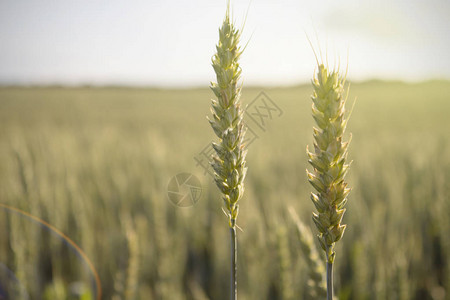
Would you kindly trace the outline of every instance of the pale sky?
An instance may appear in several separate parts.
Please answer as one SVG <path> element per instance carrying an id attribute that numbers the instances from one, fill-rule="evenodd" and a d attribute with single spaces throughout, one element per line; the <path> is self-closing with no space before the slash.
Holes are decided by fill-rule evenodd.
<path id="1" fill-rule="evenodd" d="M 218 38 L 218 29 L 224 17 L 227 0 L 193 0 L 189 1 L 137 0 L 0 0 L 0 84 L 113 84 L 167 86 L 207 86 L 215 77 L 210 63 Z M 314 71 L 315 59 L 305 34 L 309 35 L 318 49 L 316 40 L 331 65 L 340 58 L 342 67 L 348 64 L 350 80 L 383 79 L 396 79 L 410 81 L 433 79 L 450 79 L 450 0 L 444 0 L 358 0 L 319 0 L 315 1 L 287 0 L 233 0 L 232 5 L 235 22 L 239 27 L 248 15 L 243 35 L 243 44 L 250 40 L 241 60 L 244 84 L 290 85 L 309 81 Z"/>

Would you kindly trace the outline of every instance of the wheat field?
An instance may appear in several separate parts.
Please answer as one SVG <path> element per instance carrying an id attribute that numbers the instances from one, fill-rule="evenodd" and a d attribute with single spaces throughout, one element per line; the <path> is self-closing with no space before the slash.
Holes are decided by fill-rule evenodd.
<path id="1" fill-rule="evenodd" d="M 212 179 L 195 160 L 214 137 L 207 120 L 212 92 L 207 89 L 88 88 L 26 88 L 2 87 L 0 93 L 0 299 L 98 299 L 100 288 L 102 299 L 220 300 L 228 298 L 229 240 L 226 218 L 220 208 L 222 201 Z M 348 106 L 357 98 L 347 131 L 353 133 L 349 159 L 354 161 L 347 178 L 352 189 L 344 221 L 348 226 L 342 241 L 337 244 L 335 269 L 336 295 L 339 299 L 425 299 L 442 300 L 450 298 L 450 81 L 411 83 L 371 81 L 363 83 L 352 83 Z M 312 189 L 307 182 L 305 171 L 307 167 L 306 144 L 312 144 L 311 86 L 303 85 L 283 88 L 252 87 L 243 89 L 242 102 L 249 105 L 245 120 L 254 135 L 247 160 L 246 192 L 240 205 L 238 262 L 239 298 L 243 300 L 278 299 L 308 299 L 309 269 L 298 244 L 295 225 L 289 216 L 288 207 L 293 207 L 303 221 L 317 234 L 310 217 L 314 208 L 308 197 Z M 193 207 L 176 207 L 168 199 L 168 182 L 180 172 L 192 173 L 201 181 L 202 193 Z"/>

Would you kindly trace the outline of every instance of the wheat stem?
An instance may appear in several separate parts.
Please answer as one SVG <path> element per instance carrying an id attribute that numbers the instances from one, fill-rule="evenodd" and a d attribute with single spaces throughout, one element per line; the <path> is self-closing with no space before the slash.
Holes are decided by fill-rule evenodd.
<path id="1" fill-rule="evenodd" d="M 230 228 L 231 238 L 231 282 L 230 299 L 233 300 L 237 300 L 237 244 L 236 231 L 236 227 L 232 227 Z"/>
<path id="2" fill-rule="evenodd" d="M 327 262 L 326 270 L 327 284 L 327 300 L 333 300 L 333 263 L 328 261 Z"/>

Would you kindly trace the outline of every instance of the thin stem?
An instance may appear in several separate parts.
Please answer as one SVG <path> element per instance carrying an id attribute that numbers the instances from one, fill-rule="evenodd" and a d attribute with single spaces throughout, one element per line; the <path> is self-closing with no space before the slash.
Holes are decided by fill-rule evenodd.
<path id="1" fill-rule="evenodd" d="M 330 263 L 327 258 L 327 264 L 326 268 L 327 274 L 327 300 L 333 300 L 333 270 L 332 272 L 333 267 L 333 263 Z"/>
<path id="2" fill-rule="evenodd" d="M 237 300 L 237 247 L 236 230 L 236 226 L 235 228 L 234 226 L 230 228 L 231 238 L 231 284 L 230 299 L 233 300 Z"/>

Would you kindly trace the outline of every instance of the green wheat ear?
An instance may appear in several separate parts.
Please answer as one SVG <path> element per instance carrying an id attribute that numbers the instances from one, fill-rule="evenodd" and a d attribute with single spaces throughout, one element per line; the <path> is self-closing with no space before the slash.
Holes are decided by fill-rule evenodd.
<path id="1" fill-rule="evenodd" d="M 212 164 L 216 184 L 222 193 L 226 212 L 229 218 L 229 226 L 234 228 L 236 224 L 236 220 L 239 208 L 238 203 L 244 192 L 244 179 L 247 171 L 245 158 L 247 152 L 244 148 L 244 140 L 245 130 L 243 120 L 243 113 L 240 102 L 241 88 L 238 84 L 241 73 L 241 69 L 238 62 L 242 52 L 238 44 L 240 39 L 241 33 L 230 20 L 229 11 L 228 7 L 222 26 L 219 30 L 219 41 L 216 47 L 217 52 L 212 59 L 212 65 L 216 74 L 217 79 L 217 83 L 212 82 L 210 87 L 218 100 L 212 100 L 212 106 L 211 110 L 213 118 L 208 120 L 220 141 L 216 143 L 212 143 L 215 153 Z"/>
<path id="2" fill-rule="evenodd" d="M 211 110 L 213 118 L 208 121 L 219 139 L 217 143 L 212 143 L 215 153 L 212 164 L 216 184 L 220 190 L 225 207 L 224 212 L 228 216 L 231 238 L 231 281 L 230 300 L 237 300 L 237 254 L 236 221 L 239 209 L 238 202 L 244 194 L 244 180 L 247 171 L 245 158 L 248 151 L 244 149 L 244 141 L 245 129 L 243 119 L 243 113 L 240 102 L 241 88 L 238 84 L 241 73 L 241 69 L 238 62 L 242 51 L 239 45 L 241 33 L 230 20 L 229 7 L 229 1 L 225 18 L 219 32 L 219 41 L 216 47 L 217 51 L 212 60 L 212 65 L 216 74 L 217 83 L 211 83 L 211 88 L 218 100 L 212 100 L 212 106 Z"/>
<path id="3" fill-rule="evenodd" d="M 313 128 L 314 144 L 314 152 L 309 152 L 307 147 L 308 162 L 314 167 L 312 172 L 307 171 L 308 180 L 317 192 L 311 194 L 311 198 L 316 208 L 318 213 L 313 213 L 313 220 L 319 232 L 318 237 L 322 248 L 326 251 L 328 263 L 332 264 L 335 257 L 334 246 L 343 236 L 346 226 L 341 223 L 345 212 L 345 206 L 350 189 L 344 181 L 344 177 L 349 169 L 349 164 L 346 164 L 347 152 L 349 141 L 343 142 L 343 136 L 348 119 L 345 108 L 346 97 L 345 88 L 345 76 L 341 76 L 336 70 L 329 71 L 323 64 L 319 64 L 317 73 L 312 82 L 314 90 L 312 98 L 312 114 L 318 128 Z"/>

